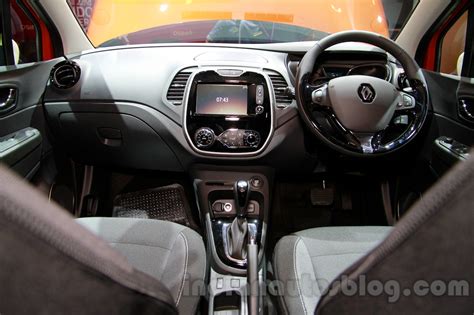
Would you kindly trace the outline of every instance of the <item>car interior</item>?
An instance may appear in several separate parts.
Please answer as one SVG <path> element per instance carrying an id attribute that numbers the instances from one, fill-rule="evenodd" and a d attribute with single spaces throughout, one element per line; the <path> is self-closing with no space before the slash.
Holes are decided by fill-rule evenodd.
<path id="1" fill-rule="evenodd" d="M 1 2 L 0 55 L 0 314 L 408 314 L 471 314 L 474 309 L 474 229 L 474 77 L 474 2 L 467 0 L 325 0 L 305 1 L 193 0 L 147 1 L 99 0 L 7 0 Z"/>

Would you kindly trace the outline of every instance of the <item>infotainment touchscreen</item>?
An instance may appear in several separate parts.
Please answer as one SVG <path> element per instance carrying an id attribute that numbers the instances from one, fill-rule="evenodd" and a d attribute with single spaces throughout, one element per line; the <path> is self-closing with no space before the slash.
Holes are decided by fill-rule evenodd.
<path id="1" fill-rule="evenodd" d="M 248 113 L 247 107 L 248 97 L 248 85 L 210 84 L 197 84 L 196 107 L 195 114 L 208 115 L 227 115 L 246 116 Z"/>

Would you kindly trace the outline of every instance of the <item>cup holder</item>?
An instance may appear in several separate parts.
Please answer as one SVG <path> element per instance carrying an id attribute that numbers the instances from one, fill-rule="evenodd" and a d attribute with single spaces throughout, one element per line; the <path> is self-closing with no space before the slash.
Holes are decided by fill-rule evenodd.
<path id="1" fill-rule="evenodd" d="M 226 312 L 226 313 L 230 312 L 233 314 L 240 314 L 241 306 L 241 294 L 237 291 L 226 291 L 214 297 L 213 312 L 215 313 L 222 312 Z"/>

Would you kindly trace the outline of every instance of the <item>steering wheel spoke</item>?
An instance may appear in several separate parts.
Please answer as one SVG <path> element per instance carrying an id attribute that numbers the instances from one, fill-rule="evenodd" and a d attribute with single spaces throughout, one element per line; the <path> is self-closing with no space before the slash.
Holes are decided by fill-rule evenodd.
<path id="1" fill-rule="evenodd" d="M 354 134 L 357 139 L 358 139 L 360 148 L 363 153 L 374 153 L 375 149 L 373 142 L 375 136 L 374 134 L 366 133 L 356 133 Z"/>
<path id="2" fill-rule="evenodd" d="M 327 116 L 328 120 L 332 126 L 344 140 L 347 144 L 365 154 L 369 153 L 374 153 L 380 146 L 380 141 L 382 138 L 385 131 L 384 130 L 376 133 L 359 133 L 353 132 L 344 127 L 339 121 L 332 111 L 328 111 Z"/>
<path id="3" fill-rule="evenodd" d="M 360 140 L 349 130 L 343 126 L 337 118 L 332 110 L 327 110 L 325 112 L 327 119 L 330 124 L 338 133 L 340 135 L 344 138 L 346 143 L 351 146 L 355 148 L 360 147 Z"/>

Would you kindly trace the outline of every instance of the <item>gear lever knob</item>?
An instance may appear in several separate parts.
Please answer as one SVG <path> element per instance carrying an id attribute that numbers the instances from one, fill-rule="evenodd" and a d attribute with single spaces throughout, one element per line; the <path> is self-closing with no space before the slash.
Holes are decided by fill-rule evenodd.
<path id="1" fill-rule="evenodd" d="M 237 216 L 240 217 L 245 217 L 247 213 L 247 209 L 249 198 L 250 192 L 249 185 L 248 181 L 244 180 L 237 180 L 234 186 L 234 196 Z"/>

